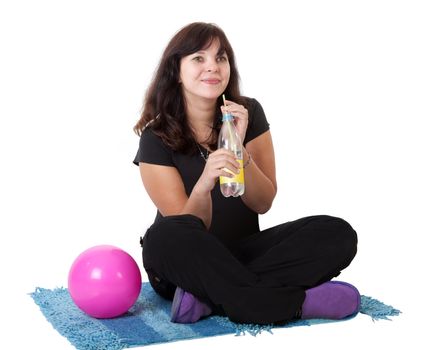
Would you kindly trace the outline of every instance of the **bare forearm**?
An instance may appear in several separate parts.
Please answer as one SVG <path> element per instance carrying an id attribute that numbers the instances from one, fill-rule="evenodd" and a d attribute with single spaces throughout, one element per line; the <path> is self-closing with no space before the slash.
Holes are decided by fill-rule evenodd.
<path id="1" fill-rule="evenodd" d="M 211 224 L 212 214 L 212 204 L 211 195 L 210 191 L 204 191 L 199 188 L 196 184 L 183 209 L 181 214 L 191 214 L 196 216 L 200 218 L 204 223 L 207 229 L 209 229 Z"/>
<path id="2" fill-rule="evenodd" d="M 247 206 L 254 211 L 260 214 L 267 212 L 270 209 L 276 194 L 276 188 L 270 179 L 261 171 L 253 160 L 250 160 L 250 162 L 244 170 L 245 182 L 245 192 L 242 197 L 242 199 Z M 244 163 L 246 162 L 249 156 L 247 152 L 244 150 Z"/>

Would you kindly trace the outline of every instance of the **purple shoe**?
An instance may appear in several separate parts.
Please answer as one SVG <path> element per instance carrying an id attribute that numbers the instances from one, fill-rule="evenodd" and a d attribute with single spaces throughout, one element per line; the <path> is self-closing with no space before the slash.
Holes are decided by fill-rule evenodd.
<path id="1" fill-rule="evenodd" d="M 212 313 L 212 309 L 207 305 L 201 302 L 194 296 L 190 293 L 185 291 L 178 287 L 175 292 L 171 309 L 171 322 L 178 323 L 194 323 L 203 317 L 210 315 Z"/>
<path id="2" fill-rule="evenodd" d="M 306 290 L 306 296 L 303 304 L 302 305 L 302 319 L 310 319 L 314 318 L 333 319 L 338 320 L 359 312 L 360 307 L 361 298 L 357 289 L 352 285 L 345 282 L 335 281 L 329 281 L 310 289 Z"/>

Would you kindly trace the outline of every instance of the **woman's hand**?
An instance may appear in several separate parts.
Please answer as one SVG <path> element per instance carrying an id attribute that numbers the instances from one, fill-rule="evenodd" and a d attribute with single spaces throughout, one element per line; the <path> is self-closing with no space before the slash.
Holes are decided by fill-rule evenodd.
<path id="1" fill-rule="evenodd" d="M 244 143 L 244 139 L 245 137 L 248 124 L 248 112 L 245 107 L 234 102 L 229 100 L 225 101 L 226 106 L 221 106 L 222 113 L 226 112 L 231 113 L 234 118 L 235 125 L 237 129 L 238 133 L 240 137 L 241 143 Z"/>
<path id="2" fill-rule="evenodd" d="M 206 162 L 203 172 L 200 177 L 194 188 L 194 191 L 196 189 L 203 192 L 210 192 L 214 188 L 215 184 L 219 177 L 219 176 L 232 177 L 239 172 L 240 165 L 237 161 L 234 153 L 228 150 L 224 149 L 218 149 L 210 154 Z"/>

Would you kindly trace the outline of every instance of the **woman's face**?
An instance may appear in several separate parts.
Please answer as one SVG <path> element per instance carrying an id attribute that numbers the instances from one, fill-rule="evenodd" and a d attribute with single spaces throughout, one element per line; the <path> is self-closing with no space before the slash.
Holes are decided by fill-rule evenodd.
<path id="1" fill-rule="evenodd" d="M 186 99 L 195 99 L 200 98 L 216 100 L 225 90 L 228 84 L 230 76 L 230 66 L 226 52 L 220 55 L 218 53 L 220 45 L 218 40 L 214 39 L 209 47 L 205 49 L 189 55 L 182 58 L 180 64 L 180 81 L 182 85 L 183 93 Z"/>

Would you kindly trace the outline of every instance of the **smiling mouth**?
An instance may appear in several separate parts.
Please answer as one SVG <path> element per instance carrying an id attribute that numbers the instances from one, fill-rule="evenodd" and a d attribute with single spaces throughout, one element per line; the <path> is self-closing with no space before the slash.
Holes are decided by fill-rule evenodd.
<path id="1" fill-rule="evenodd" d="M 216 84 L 220 83 L 220 80 L 218 79 L 204 79 L 201 81 L 207 84 Z"/>

